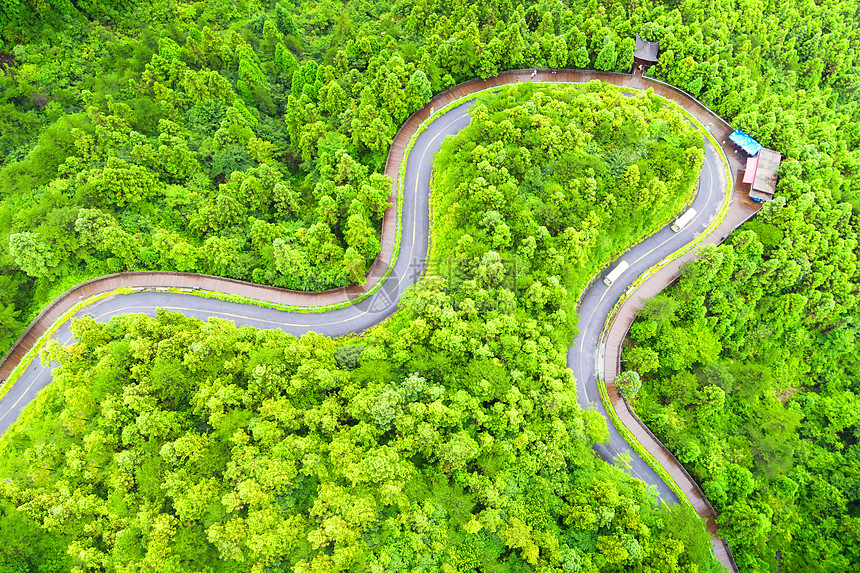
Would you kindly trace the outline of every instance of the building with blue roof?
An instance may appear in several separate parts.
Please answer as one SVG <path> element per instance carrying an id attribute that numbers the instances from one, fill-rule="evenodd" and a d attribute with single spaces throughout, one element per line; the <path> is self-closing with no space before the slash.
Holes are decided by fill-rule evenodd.
<path id="1" fill-rule="evenodd" d="M 765 148 L 749 135 L 738 129 L 728 137 L 732 142 L 746 152 L 749 156 L 743 183 L 750 184 L 750 198 L 758 202 L 773 200 L 777 179 L 777 171 L 781 163 L 781 153 Z"/>
<path id="2" fill-rule="evenodd" d="M 763 146 L 748 134 L 737 128 L 729 137 L 730 140 L 746 152 L 749 156 L 756 156 Z"/>

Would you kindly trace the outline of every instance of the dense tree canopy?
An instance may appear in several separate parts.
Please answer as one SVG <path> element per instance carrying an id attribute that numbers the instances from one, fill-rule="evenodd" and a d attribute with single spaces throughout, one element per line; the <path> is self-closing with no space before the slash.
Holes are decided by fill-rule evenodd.
<path id="1" fill-rule="evenodd" d="M 386 184 L 372 174 L 380 172 L 392 137 L 405 117 L 439 91 L 471 77 L 489 77 L 504 69 L 546 66 L 629 70 L 635 32 L 662 43 L 657 75 L 690 91 L 768 145 L 795 159 L 838 199 L 860 206 L 860 138 L 857 7 L 855 0 L 823 5 L 794 1 L 751 9 L 733 2 L 626 5 L 580 1 L 567 3 L 308 2 L 294 4 L 250 2 L 42 2 L 6 0 L 0 12 L 0 263 L 9 288 L 0 290 L 0 339 L 5 347 L 52 296 L 85 278 L 118 270 L 159 269 L 205 272 L 300 289 L 315 289 L 349 283 L 367 266 L 375 241 L 352 244 L 346 239 L 349 217 L 361 214 L 364 226 L 377 229 Z M 115 221 L 110 240 L 80 235 L 75 227 L 83 209 L 100 211 Z M 10 235 L 35 233 L 23 259 L 14 255 Z M 301 272 L 284 274 L 286 255 Z M 39 267 L 46 252 L 53 266 Z"/>
<path id="2" fill-rule="evenodd" d="M 397 315 L 358 338 L 335 341 L 310 333 L 299 339 L 278 331 L 260 331 L 216 319 L 204 323 L 169 312 L 118 317 L 103 326 L 86 317 L 74 323 L 75 344 L 47 348 L 44 359 L 58 361 L 55 379 L 0 442 L 0 489 L 0 541 L 6 549 L 0 564 L 26 571 L 77 567 L 77 571 L 483 571 L 718 571 L 702 524 L 690 509 L 661 505 L 644 484 L 596 457 L 590 446 L 608 436 L 604 419 L 577 405 L 574 379 L 565 365 L 578 291 L 612 252 L 646 234 L 690 197 L 694 176 L 663 181 L 660 169 L 684 166 L 699 171 L 702 141 L 690 125 L 651 94 L 624 97 L 619 90 L 597 83 L 579 87 L 519 86 L 482 96 L 474 112 L 481 120 L 447 143 L 439 157 L 434 246 L 456 256 L 435 259 L 428 277 L 407 291 Z M 642 183 L 639 196 L 624 179 L 635 167 Z M 612 222 L 633 211 L 641 213 L 622 229 Z M 569 206 L 562 213 L 546 208 L 546 203 Z M 610 153 L 622 144 L 623 165 Z"/>
<path id="3" fill-rule="evenodd" d="M 662 42 L 657 76 L 687 90 L 785 157 L 778 201 L 727 245 L 708 252 L 669 296 L 658 298 L 634 329 L 628 362 L 641 375 L 640 412 L 705 483 L 745 570 L 845 569 L 857 561 L 856 406 L 857 210 L 860 206 L 860 32 L 857 0 L 818 3 L 797 0 L 755 5 L 725 0 L 641 3 L 555 2 L 393 2 L 125 1 L 0 0 L 0 347 L 6 348 L 49 299 L 85 278 L 119 270 L 164 269 L 205 272 L 302 289 L 324 288 L 358 279 L 374 253 L 389 183 L 379 175 L 392 137 L 408 113 L 456 82 L 513 68 L 550 66 L 625 71 L 631 65 L 634 34 Z M 470 169 L 474 182 L 452 179 L 448 184 L 480 201 L 471 213 L 449 196 L 451 217 L 465 233 L 445 240 L 469 273 L 462 299 L 468 317 L 522 295 L 535 307 L 554 308 L 564 287 L 569 301 L 587 275 L 572 278 L 566 257 L 590 270 L 649 225 L 645 208 L 673 179 L 640 161 L 660 154 L 660 133 L 631 131 L 639 146 L 616 140 L 623 154 L 596 147 L 614 129 L 596 126 L 587 159 L 557 152 L 582 127 L 538 98 L 548 149 L 529 149 L 518 115 L 485 104 L 496 142 L 483 141 Z M 17 512 L 5 512 L 22 545 L 49 556 L 63 533 L 36 534 Z M 482 291 L 508 284 L 511 263 L 532 260 L 537 252 L 548 259 L 545 274 L 526 268 L 522 289 L 491 298 Z M 609 219 L 608 207 L 635 217 L 628 238 L 594 231 Z M 624 554 L 614 541 L 599 542 L 607 563 Z M 456 348 L 463 335 L 456 331 L 437 338 Z M 525 356 L 542 357 L 539 340 L 531 340 Z M 457 273 L 442 273 L 451 289 L 461 289 Z M 511 176 L 525 192 L 512 205 Z M 632 188 L 650 191 L 637 204 Z M 51 448 L 30 458 L 53 460 Z"/>
<path id="4" fill-rule="evenodd" d="M 860 560 L 860 378 L 857 374 L 858 275 L 856 230 L 849 205 L 835 202 L 829 191 L 801 181 L 797 161 L 784 164 L 776 201 L 766 204 L 755 220 L 721 246 L 704 248 L 697 262 L 686 267 L 679 283 L 650 302 L 631 329 L 632 346 L 624 353 L 631 373 L 642 373 L 643 387 L 635 409 L 703 484 L 704 491 L 721 514 L 720 522 L 744 571 L 773 571 L 780 561 L 785 570 L 845 571 Z"/>

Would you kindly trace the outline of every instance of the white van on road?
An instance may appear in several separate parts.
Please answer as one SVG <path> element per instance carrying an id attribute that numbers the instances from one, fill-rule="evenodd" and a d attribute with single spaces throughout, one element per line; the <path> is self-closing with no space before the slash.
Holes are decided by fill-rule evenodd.
<path id="1" fill-rule="evenodd" d="M 604 283 L 608 286 L 611 286 L 615 280 L 616 280 L 629 268 L 629 264 L 625 261 L 621 261 L 604 279 Z"/>
<path id="2" fill-rule="evenodd" d="M 671 227 L 672 231 L 678 232 L 684 228 L 692 222 L 696 215 L 696 210 L 691 208 L 678 218 L 675 222 Z"/>

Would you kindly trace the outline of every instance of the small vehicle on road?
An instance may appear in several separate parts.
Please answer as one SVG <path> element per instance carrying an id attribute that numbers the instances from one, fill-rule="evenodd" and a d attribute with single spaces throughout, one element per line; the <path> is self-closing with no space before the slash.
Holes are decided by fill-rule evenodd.
<path id="1" fill-rule="evenodd" d="M 692 222 L 696 215 L 696 210 L 691 208 L 678 218 L 675 222 L 671 227 L 673 232 L 678 232 L 684 228 Z"/>
<path id="2" fill-rule="evenodd" d="M 621 261 L 604 279 L 604 283 L 608 286 L 610 286 L 629 268 L 629 264 L 625 261 Z"/>

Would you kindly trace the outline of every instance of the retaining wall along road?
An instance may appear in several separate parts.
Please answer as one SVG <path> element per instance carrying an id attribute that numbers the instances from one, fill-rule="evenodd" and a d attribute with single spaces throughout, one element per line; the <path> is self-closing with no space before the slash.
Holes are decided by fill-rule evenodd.
<path id="1" fill-rule="evenodd" d="M 471 80 L 438 94 L 423 108 L 410 116 L 395 135 L 387 159 L 385 172 L 393 181 L 389 207 L 382 219 L 381 250 L 368 272 L 365 283 L 317 293 L 292 291 L 225 278 L 198 274 L 163 272 L 143 272 L 121 273 L 96 278 L 77 285 L 50 303 L 25 330 L 0 363 L 0 379 L 6 380 L 21 361 L 61 317 L 83 300 L 122 288 L 143 289 L 174 288 L 215 292 L 291 307 L 310 309 L 350 303 L 377 288 L 386 277 L 399 243 L 398 214 L 398 181 L 408 145 L 423 123 L 437 111 L 462 98 L 488 88 L 521 82 L 564 82 L 581 83 L 599 80 L 618 86 L 643 90 L 652 89 L 656 94 L 672 100 L 706 126 L 722 148 L 732 175 L 745 167 L 728 140 L 732 127 L 690 95 L 667 84 L 636 75 L 583 70 L 529 70 L 506 71 L 493 78 Z M 701 490 L 683 467 L 635 415 L 610 383 L 619 371 L 621 346 L 643 298 L 655 295 L 678 277 L 680 266 L 696 256 L 693 250 L 650 276 L 610 318 L 612 324 L 603 340 L 606 346 L 604 370 L 608 393 L 620 420 L 672 477 L 701 517 L 706 520 L 716 557 L 731 571 L 738 571 L 727 544 L 717 535 L 716 514 Z M 759 206 L 735 191 L 724 221 L 702 243 L 719 242 L 753 214 Z"/>

